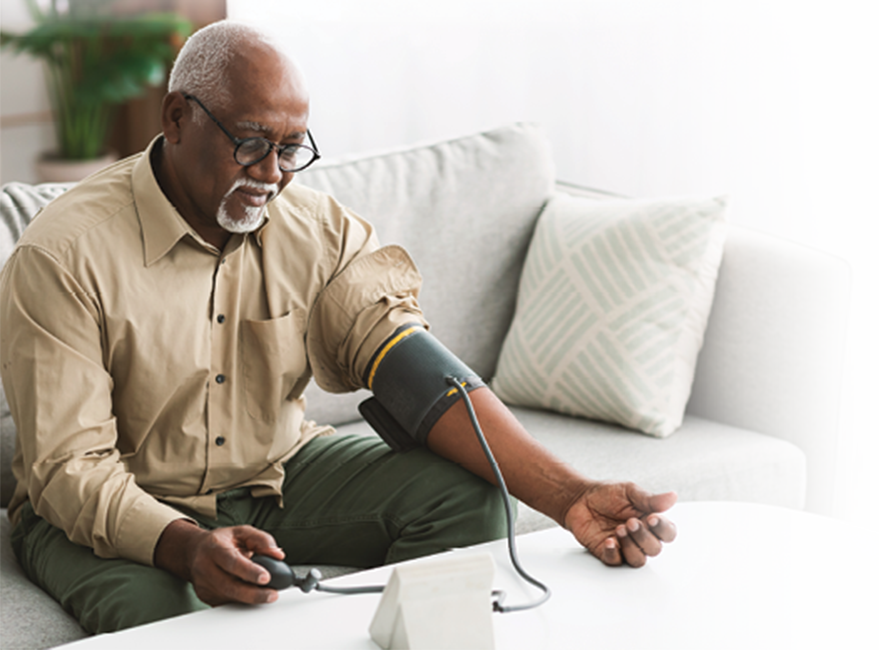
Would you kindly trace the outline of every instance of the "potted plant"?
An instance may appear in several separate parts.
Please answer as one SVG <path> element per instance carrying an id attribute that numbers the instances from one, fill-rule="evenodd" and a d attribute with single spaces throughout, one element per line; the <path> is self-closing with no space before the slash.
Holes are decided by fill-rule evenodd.
<path id="1" fill-rule="evenodd" d="M 140 96 L 148 86 L 162 84 L 177 48 L 191 31 L 190 21 L 172 13 L 148 13 L 133 15 L 119 15 L 112 12 L 113 4 L 108 0 L 68 0 L 65 13 L 59 10 L 54 0 L 46 11 L 42 11 L 35 0 L 25 0 L 36 25 L 25 34 L 0 33 L 0 46 L 40 59 L 44 63 L 55 125 L 57 149 L 45 162 L 67 163 L 103 160 L 107 140 L 116 108 L 129 99 Z M 40 180 L 78 180 L 78 178 L 44 178 Z M 109 162 L 115 158 L 107 158 L 100 166 Z"/>

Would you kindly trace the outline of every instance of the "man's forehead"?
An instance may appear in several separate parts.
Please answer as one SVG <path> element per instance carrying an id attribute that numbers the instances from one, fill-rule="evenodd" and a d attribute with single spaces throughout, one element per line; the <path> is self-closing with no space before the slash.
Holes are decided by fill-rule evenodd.
<path id="1" fill-rule="evenodd" d="M 236 127 L 242 130 L 260 132 L 269 136 L 274 134 L 274 129 L 267 125 L 251 120 L 243 120 L 236 123 Z M 290 133 L 285 137 L 289 138 L 300 138 L 305 136 L 305 131 L 297 130 Z"/>

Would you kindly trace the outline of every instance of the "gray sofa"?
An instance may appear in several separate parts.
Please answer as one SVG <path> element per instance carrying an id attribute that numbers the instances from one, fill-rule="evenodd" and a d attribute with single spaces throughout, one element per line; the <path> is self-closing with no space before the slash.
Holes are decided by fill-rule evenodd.
<path id="1" fill-rule="evenodd" d="M 512 409 L 531 433 L 568 462 L 596 478 L 633 480 L 652 490 L 675 489 L 683 500 L 744 500 L 825 513 L 830 511 L 849 272 L 844 262 L 827 255 L 741 227 L 729 227 L 715 297 L 683 426 L 667 439 L 652 438 L 614 425 L 525 408 Z M 556 183 L 549 144 L 543 132 L 534 125 L 518 124 L 449 141 L 322 163 L 303 173 L 295 180 L 329 193 L 375 224 L 383 243 L 402 243 L 412 254 L 425 277 L 421 302 L 436 335 L 483 377 L 493 377 L 501 345 L 512 320 L 519 277 L 534 227 L 545 202 L 558 190 L 602 199 L 601 193 Z M 2 616 L 0 634 L 4 648 L 45 648 L 85 636 L 75 621 L 24 576 L 12 555 L 6 505 L 14 487 L 10 466 L 14 450 L 15 429 L 4 397 L 2 404 Z M 67 188 L 54 185 L 34 186 L 12 183 L 3 187 L 0 263 L 5 262 L 18 236 L 39 207 Z M 355 409 L 364 394 L 329 395 L 312 386 L 308 392 L 309 416 L 347 433 L 371 433 Z M 522 533 L 553 523 L 523 506 L 517 526 Z"/>

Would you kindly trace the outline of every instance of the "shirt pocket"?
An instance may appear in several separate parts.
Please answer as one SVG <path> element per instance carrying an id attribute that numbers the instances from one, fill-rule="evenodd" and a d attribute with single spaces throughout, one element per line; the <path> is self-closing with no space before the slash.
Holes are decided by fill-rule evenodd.
<path id="1" fill-rule="evenodd" d="M 240 357 L 247 411 L 253 418 L 269 423 L 277 420 L 284 402 L 298 381 L 305 374 L 307 367 L 304 339 L 307 315 L 303 310 L 296 310 L 284 316 L 269 320 L 243 320 L 240 325 Z"/>

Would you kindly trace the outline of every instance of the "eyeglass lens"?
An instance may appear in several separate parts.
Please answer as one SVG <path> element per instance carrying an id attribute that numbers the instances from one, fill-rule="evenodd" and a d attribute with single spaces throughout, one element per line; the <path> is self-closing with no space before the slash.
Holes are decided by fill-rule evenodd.
<path id="1" fill-rule="evenodd" d="M 315 154 L 309 147 L 300 145 L 286 145 L 279 152 L 279 166 L 284 172 L 296 171 L 310 164 L 315 159 Z M 266 157 L 274 145 L 263 138 L 250 138 L 240 143 L 235 152 L 235 159 L 240 165 L 248 166 L 256 163 Z"/>

